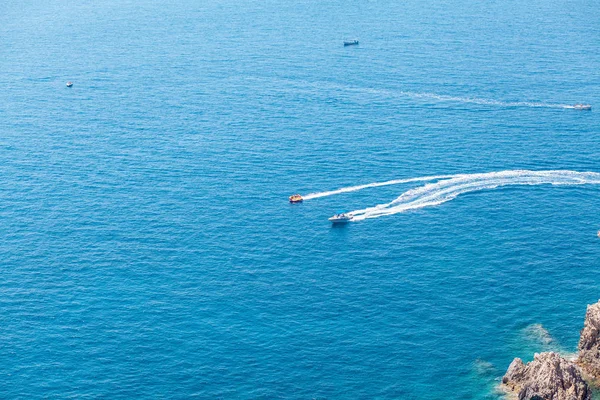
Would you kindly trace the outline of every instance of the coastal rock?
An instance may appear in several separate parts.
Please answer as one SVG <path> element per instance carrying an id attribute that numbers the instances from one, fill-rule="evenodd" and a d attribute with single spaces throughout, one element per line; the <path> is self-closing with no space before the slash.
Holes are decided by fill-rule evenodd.
<path id="1" fill-rule="evenodd" d="M 568 361 L 556 353 L 548 352 L 534 355 L 534 360 L 526 364 L 518 357 L 513 360 L 502 380 L 504 389 L 515 394 L 519 400 L 591 400 L 591 391 L 582 377 L 581 370 L 572 362 Z"/>
<path id="2" fill-rule="evenodd" d="M 596 379 L 600 378 L 600 301 L 597 303 L 592 305 L 588 305 L 583 328 L 580 334 L 580 338 L 578 346 L 579 354 L 577 362 L 587 374 Z"/>

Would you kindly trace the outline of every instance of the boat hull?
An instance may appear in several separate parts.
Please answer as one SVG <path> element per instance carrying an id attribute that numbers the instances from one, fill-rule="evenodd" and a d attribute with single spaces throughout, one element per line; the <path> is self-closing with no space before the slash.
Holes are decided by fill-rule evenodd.
<path id="1" fill-rule="evenodd" d="M 331 223 L 334 224 L 345 224 L 350 222 L 350 220 L 331 220 L 330 218 Z"/>
<path id="2" fill-rule="evenodd" d="M 577 110 L 586 111 L 591 111 L 591 105 L 575 105 L 573 108 Z"/>
<path id="3" fill-rule="evenodd" d="M 342 224 L 350 222 L 352 219 L 352 217 L 344 217 L 332 216 L 334 217 L 330 217 L 328 220 L 334 224 Z"/>

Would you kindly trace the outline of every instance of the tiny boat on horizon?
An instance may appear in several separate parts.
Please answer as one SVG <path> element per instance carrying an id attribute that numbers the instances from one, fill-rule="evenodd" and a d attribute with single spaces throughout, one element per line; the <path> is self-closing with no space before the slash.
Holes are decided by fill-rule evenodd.
<path id="1" fill-rule="evenodd" d="M 303 199 L 301 195 L 299 194 L 295 194 L 289 197 L 289 202 L 292 203 L 299 203 L 303 201 Z"/>
<path id="2" fill-rule="evenodd" d="M 359 43 L 359 41 L 355 39 L 354 40 L 344 41 L 344 46 L 358 45 Z"/>
<path id="3" fill-rule="evenodd" d="M 69 81 L 69 82 L 66 83 L 67 88 L 68 87 L 72 87 L 73 85 L 73 83 Z"/>
<path id="4" fill-rule="evenodd" d="M 335 215 L 329 218 L 328 220 L 334 224 L 336 224 L 347 223 L 351 221 L 353 217 L 352 215 L 348 213 L 343 212 Z"/>
<path id="5" fill-rule="evenodd" d="M 577 110 L 581 110 L 590 111 L 592 107 L 588 104 L 576 104 L 572 107 Z"/>

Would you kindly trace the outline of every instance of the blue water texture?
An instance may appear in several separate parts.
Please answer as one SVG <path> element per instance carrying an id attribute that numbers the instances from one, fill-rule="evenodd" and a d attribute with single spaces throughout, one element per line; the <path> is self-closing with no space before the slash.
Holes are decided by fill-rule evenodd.
<path id="1" fill-rule="evenodd" d="M 552 349 L 574 353 L 587 305 L 600 299 L 600 184 L 506 183 L 475 187 L 439 204 L 382 215 L 334 227 L 326 219 L 339 210 L 354 211 L 389 203 L 404 193 L 440 182 L 414 181 L 313 198 L 301 204 L 288 204 L 288 195 L 316 193 L 357 185 L 427 176 L 498 173 L 506 170 L 600 172 L 600 8 L 593 2 L 581 0 L 483 1 L 216 1 L 107 0 L 103 1 L 3 1 L 0 13 L 0 398 L 413 399 L 500 399 L 495 387 L 514 356 L 530 360 L 535 352 Z M 592 103 L 591 113 L 568 108 L 575 103 Z M 344 40 L 357 38 L 360 45 L 343 47 Z"/>

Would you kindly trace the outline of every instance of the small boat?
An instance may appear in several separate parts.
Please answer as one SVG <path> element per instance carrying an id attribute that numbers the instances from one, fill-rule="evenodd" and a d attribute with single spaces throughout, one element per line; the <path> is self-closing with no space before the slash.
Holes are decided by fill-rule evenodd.
<path id="1" fill-rule="evenodd" d="M 301 195 L 299 194 L 295 194 L 289 197 L 289 202 L 292 203 L 299 203 L 303 201 L 303 199 Z"/>
<path id="2" fill-rule="evenodd" d="M 359 44 L 359 41 L 357 40 L 350 40 L 348 41 L 344 41 L 344 46 L 357 45 Z"/>
<path id="3" fill-rule="evenodd" d="M 600 238 L 600 229 L 597 233 L 598 238 Z"/>
<path id="4" fill-rule="evenodd" d="M 73 83 L 69 81 L 69 82 L 66 83 L 67 88 L 68 87 L 72 87 L 73 85 Z"/>
<path id="5" fill-rule="evenodd" d="M 333 216 L 328 219 L 330 221 L 334 224 L 345 223 L 350 222 L 353 218 L 351 214 L 342 212 L 337 214 Z"/>
<path id="6" fill-rule="evenodd" d="M 588 104 L 576 104 L 572 107 L 577 110 L 581 110 L 590 111 L 592 107 Z"/>

